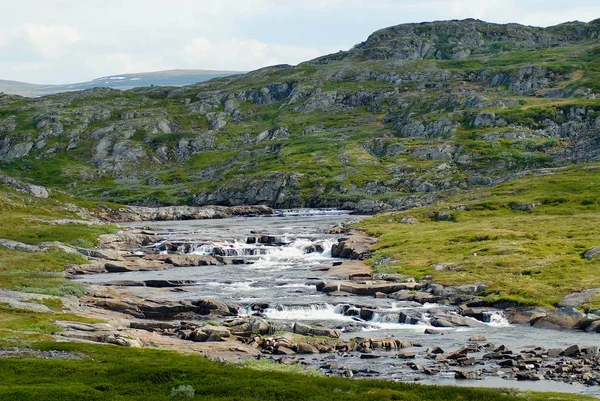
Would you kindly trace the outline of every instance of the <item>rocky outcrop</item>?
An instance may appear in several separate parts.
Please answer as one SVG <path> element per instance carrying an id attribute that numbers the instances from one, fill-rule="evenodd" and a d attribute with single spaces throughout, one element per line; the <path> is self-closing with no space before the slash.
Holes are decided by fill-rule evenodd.
<path id="1" fill-rule="evenodd" d="M 33 196 L 37 198 L 47 198 L 51 195 L 48 189 L 42 186 L 36 185 L 19 180 L 0 174 L 0 184 L 23 193 Z"/>
<path id="2" fill-rule="evenodd" d="M 593 21 L 589 24 L 576 22 L 562 25 L 558 27 L 542 28 L 528 27 L 515 24 L 499 25 L 472 19 L 415 24 L 403 24 L 383 29 L 371 34 L 367 40 L 357 46 L 350 52 L 374 60 L 390 59 L 401 60 L 415 60 L 431 58 L 444 59 L 461 59 L 474 54 L 482 54 L 495 52 L 498 45 L 509 43 L 515 48 L 526 49 L 531 49 L 567 41 L 577 41 L 582 42 L 598 37 L 599 28 Z M 451 41 L 445 40 L 449 36 L 453 37 Z"/>
<path id="3" fill-rule="evenodd" d="M 198 207 L 188 206 L 175 206 L 154 208 L 144 207 L 130 206 L 126 208 L 112 211 L 110 215 L 106 217 L 106 220 L 118 222 L 137 221 L 170 220 L 185 220 L 198 219 L 223 218 L 237 216 L 266 215 L 272 215 L 276 211 L 266 206 L 256 205 L 258 206 L 237 206 L 233 207 L 213 206 Z"/>

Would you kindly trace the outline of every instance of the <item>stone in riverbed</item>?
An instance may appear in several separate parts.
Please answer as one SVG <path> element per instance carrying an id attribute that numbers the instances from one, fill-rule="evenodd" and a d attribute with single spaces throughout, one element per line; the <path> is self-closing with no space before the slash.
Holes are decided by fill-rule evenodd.
<path id="1" fill-rule="evenodd" d="M 318 349 L 311 345 L 307 343 L 299 343 L 297 346 L 297 353 L 302 354 L 314 354 L 319 353 Z"/>
<path id="2" fill-rule="evenodd" d="M 202 315 L 208 315 L 210 314 L 223 316 L 236 315 L 238 310 L 238 305 L 229 305 L 224 302 L 214 299 L 206 298 L 208 299 L 200 299 L 192 302 L 193 305 L 197 307 L 196 312 Z"/>
<path id="3" fill-rule="evenodd" d="M 439 315 L 434 315 L 431 321 L 431 324 L 436 327 L 481 327 L 485 325 L 477 320 L 466 318 L 461 316 L 449 314 L 437 314 Z"/>
<path id="4" fill-rule="evenodd" d="M 403 359 L 414 359 L 416 355 L 414 352 L 412 352 L 405 350 L 401 350 L 397 355 L 396 353 L 396 358 Z"/>
<path id="5" fill-rule="evenodd" d="M 332 329 L 322 326 L 312 327 L 308 325 L 301 323 L 296 322 L 293 327 L 293 332 L 297 334 L 305 335 L 310 336 L 321 336 L 333 338 L 339 338 L 342 333 L 338 330 Z"/>
<path id="6" fill-rule="evenodd" d="M 547 310 L 541 307 L 513 307 L 504 309 L 504 313 L 508 320 L 512 324 L 533 324 L 539 319 L 543 318 L 548 314 Z"/>
<path id="7" fill-rule="evenodd" d="M 296 352 L 286 346 L 280 346 L 276 348 L 275 353 L 275 354 L 280 355 L 286 355 L 290 356 L 292 355 L 296 355 Z"/>
<path id="8" fill-rule="evenodd" d="M 132 272 L 141 271 L 159 271 L 167 269 L 170 266 L 164 263 L 160 262 L 147 261 L 143 260 L 139 260 L 137 261 L 109 262 L 105 264 L 105 268 L 107 272 L 112 273 Z"/>
<path id="9" fill-rule="evenodd" d="M 144 282 L 146 287 L 159 288 L 173 288 L 187 286 L 191 286 L 196 285 L 196 282 L 191 280 L 146 280 Z"/>
<path id="10" fill-rule="evenodd" d="M 483 379 L 481 375 L 478 371 L 474 370 L 458 370 L 456 371 L 455 372 L 455 379 L 462 380 L 478 380 Z"/>

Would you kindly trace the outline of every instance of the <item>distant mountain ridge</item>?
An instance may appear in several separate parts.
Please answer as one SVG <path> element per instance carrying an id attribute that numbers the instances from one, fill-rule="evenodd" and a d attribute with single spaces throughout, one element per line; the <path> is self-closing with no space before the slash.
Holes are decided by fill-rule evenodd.
<path id="1" fill-rule="evenodd" d="M 0 80 L 0 92 L 29 97 L 35 97 L 49 95 L 63 92 L 84 90 L 99 87 L 106 87 L 123 90 L 146 86 L 182 86 L 207 81 L 214 78 L 223 77 L 243 73 L 236 71 L 189 69 L 175 69 L 170 70 L 151 72 L 111 75 L 94 79 L 90 81 L 70 84 L 46 85 L 34 84 L 16 81 Z"/>

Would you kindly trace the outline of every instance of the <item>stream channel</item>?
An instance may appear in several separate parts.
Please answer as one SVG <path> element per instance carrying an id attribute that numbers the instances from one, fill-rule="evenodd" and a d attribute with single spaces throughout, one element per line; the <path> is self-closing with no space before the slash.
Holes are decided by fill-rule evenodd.
<path id="1" fill-rule="evenodd" d="M 426 335 L 423 330 L 429 328 L 428 315 L 429 311 L 454 308 L 447 305 L 400 302 L 391 299 L 355 296 L 331 296 L 316 290 L 316 283 L 323 280 L 318 268 L 329 266 L 338 259 L 331 258 L 331 246 L 344 234 L 328 234 L 327 230 L 335 225 L 355 221 L 359 218 L 337 210 L 286 210 L 273 217 L 242 217 L 223 219 L 134 223 L 128 226 L 149 226 L 169 241 L 182 243 L 181 252 L 223 256 L 238 259 L 238 265 L 179 267 L 164 271 L 133 272 L 87 275 L 78 280 L 90 283 L 100 283 L 118 280 L 144 280 L 161 279 L 194 281 L 195 285 L 185 287 L 185 291 L 165 290 L 162 296 L 170 300 L 193 299 L 211 297 L 240 305 L 240 315 L 249 315 L 253 304 L 269 304 L 262 316 L 270 322 L 319 324 L 342 330 L 342 339 L 362 337 L 403 339 L 424 346 L 410 348 L 417 356 L 409 362 L 427 366 L 432 361 L 425 358 L 425 349 L 438 346 L 447 352 L 456 350 L 468 344 L 471 336 L 484 335 L 488 344 L 505 345 L 515 353 L 540 346 L 546 348 L 563 348 L 576 344 L 583 346 L 598 346 L 598 334 L 538 329 L 523 325 L 510 325 L 500 311 L 491 311 L 489 321 L 482 327 L 444 329 L 445 335 Z M 458 380 L 454 378 L 456 368 L 441 371 L 433 375 L 424 375 L 411 369 L 407 360 L 395 358 L 396 351 L 372 351 L 376 358 L 363 360 L 357 352 L 301 355 L 311 367 L 325 371 L 323 366 L 334 364 L 353 372 L 352 376 L 432 384 L 514 388 L 525 390 L 579 393 L 600 397 L 600 386 L 589 386 L 545 380 L 533 381 L 506 380 L 491 373 L 481 380 Z M 273 235 L 284 245 L 247 244 L 247 236 Z M 417 324 L 398 324 L 398 315 L 403 310 L 423 316 Z M 368 322 L 351 315 L 351 311 L 366 307 L 376 311 Z M 477 369 L 499 370 L 497 366 L 477 365 Z M 152 246 L 160 249 L 161 242 Z M 144 292 L 142 287 L 134 290 Z"/>

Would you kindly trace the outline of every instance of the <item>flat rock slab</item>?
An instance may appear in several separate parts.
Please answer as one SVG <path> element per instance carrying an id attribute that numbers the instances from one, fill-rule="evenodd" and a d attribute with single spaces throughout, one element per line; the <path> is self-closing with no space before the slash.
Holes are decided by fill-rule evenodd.
<path id="1" fill-rule="evenodd" d="M 585 303 L 589 299 L 600 292 L 600 288 L 593 288 L 582 291 L 569 294 L 562 299 L 557 305 L 559 307 L 577 307 Z"/>
<path id="2" fill-rule="evenodd" d="M 230 264 L 231 262 L 221 257 L 217 257 L 204 255 L 200 255 L 186 254 L 182 255 L 176 254 L 170 255 L 161 254 L 157 255 L 148 255 L 144 256 L 144 260 L 160 261 L 171 264 L 176 267 L 189 266 L 196 266 L 219 265 Z"/>
<path id="3" fill-rule="evenodd" d="M 417 290 L 421 288 L 420 284 L 414 282 L 398 283 L 383 281 L 366 281 L 362 282 L 344 281 L 336 281 L 338 282 L 319 283 L 317 286 L 317 290 L 327 293 L 338 291 L 365 296 L 373 296 L 377 293 L 389 294 L 403 290 Z"/>
<path id="4" fill-rule="evenodd" d="M 112 273 L 124 272 L 147 271 L 158 271 L 167 269 L 173 266 L 159 261 L 150 261 L 138 260 L 140 261 L 118 262 L 110 262 L 105 264 L 105 268 L 107 272 Z"/>
<path id="5" fill-rule="evenodd" d="M 361 261 L 345 261 L 341 263 L 333 266 L 324 272 L 324 276 L 329 277 L 336 278 L 344 280 L 348 280 L 359 277 L 363 279 L 371 277 L 372 268 Z"/>

